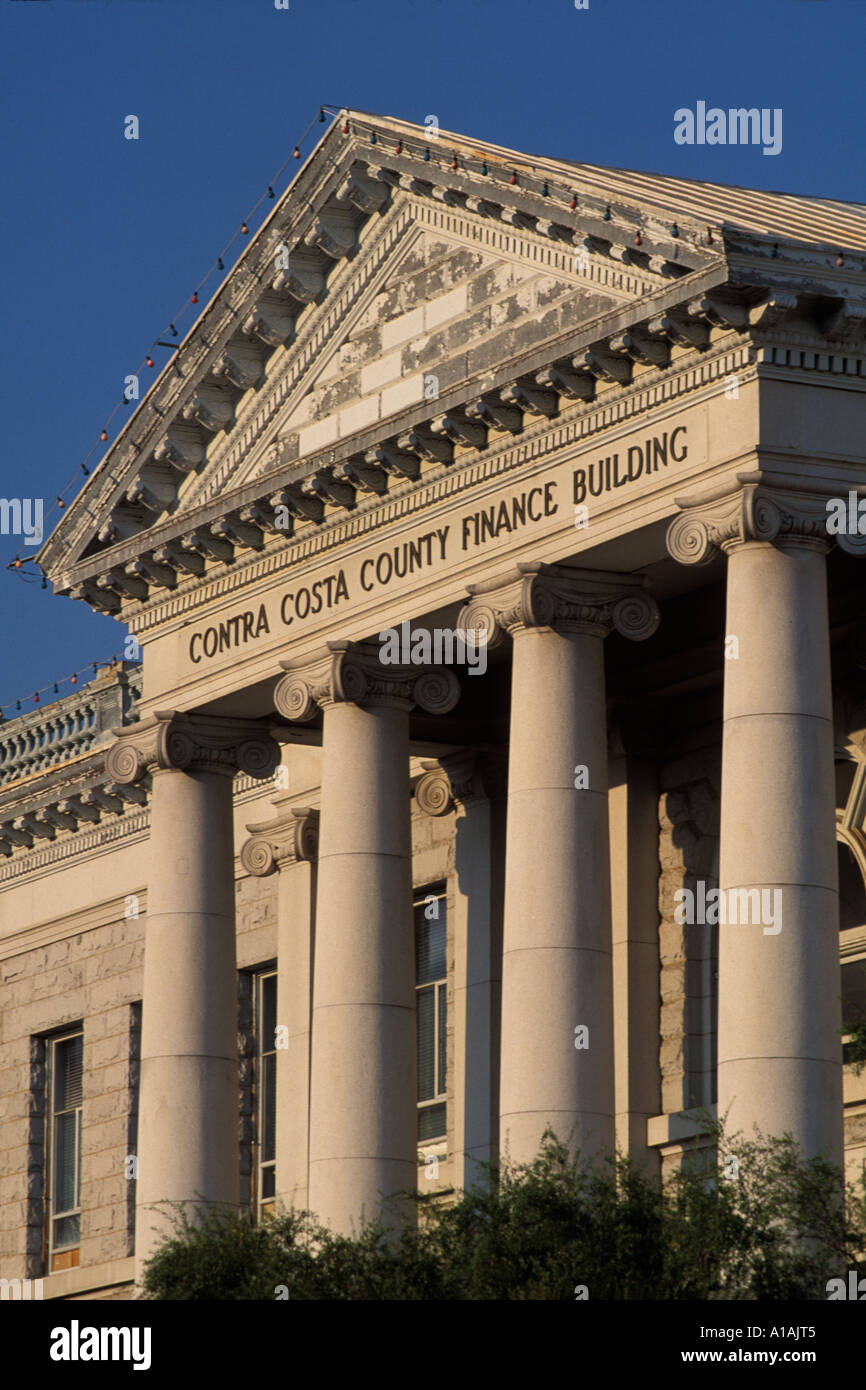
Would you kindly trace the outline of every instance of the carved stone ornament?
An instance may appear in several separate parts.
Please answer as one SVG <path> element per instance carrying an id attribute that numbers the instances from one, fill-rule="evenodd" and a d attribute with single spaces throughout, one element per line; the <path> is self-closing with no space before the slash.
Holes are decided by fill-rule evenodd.
<path id="1" fill-rule="evenodd" d="M 251 837 L 242 846 L 240 855 L 241 863 L 250 875 L 267 876 L 283 866 L 300 861 L 313 861 L 317 857 L 319 812 L 308 807 L 292 807 L 278 813 L 271 821 L 246 825 Z"/>
<path id="2" fill-rule="evenodd" d="M 328 654 L 310 663 L 282 662 L 287 673 L 277 684 L 274 694 L 275 705 L 280 714 L 293 721 L 305 722 L 314 718 L 318 708 L 339 702 L 350 702 L 366 708 L 378 706 L 411 710 L 415 705 L 432 714 L 447 714 L 454 708 L 460 697 L 460 684 L 455 672 L 445 667 L 401 665 L 382 662 L 382 647 L 374 642 L 355 643 L 337 641 L 327 643 Z"/>
<path id="3" fill-rule="evenodd" d="M 771 484 L 764 472 L 743 472 L 736 475 L 739 486 L 696 498 L 675 498 L 683 513 L 671 522 L 666 537 L 669 554 L 681 564 L 698 565 L 710 563 L 721 552 L 726 554 L 748 543 L 794 544 L 827 552 L 835 538 L 843 548 L 858 552 L 846 543 L 858 537 L 830 536 L 827 531 L 827 496 L 814 491 Z"/>
<path id="4" fill-rule="evenodd" d="M 142 722 L 113 731 L 116 741 L 107 754 L 105 766 L 108 779 L 121 784 L 135 783 L 149 771 L 173 769 L 194 772 L 216 772 L 231 776 L 239 771 L 260 779 L 271 777 L 280 760 L 280 747 L 263 726 L 252 721 L 201 715 L 190 715 L 174 711 L 157 711 Z"/>
<path id="5" fill-rule="evenodd" d="M 525 628 L 550 628 L 559 633 L 583 633 L 603 637 L 613 629 L 630 640 L 645 640 L 655 632 L 661 619 L 655 598 L 646 592 L 649 580 L 643 575 L 628 575 L 536 562 L 520 563 L 510 577 L 495 583 L 469 586 L 470 601 L 461 611 L 457 625 L 460 630 L 487 632 L 487 646 L 494 647 L 503 641 L 506 634 Z"/>
<path id="6" fill-rule="evenodd" d="M 490 794 L 487 772 L 487 760 L 482 749 L 468 748 L 444 755 L 437 761 L 426 761 L 422 764 L 425 771 L 415 784 L 414 793 L 416 805 L 424 814 L 435 817 L 445 815 L 459 805 L 467 806 L 474 801 L 487 799 Z"/>

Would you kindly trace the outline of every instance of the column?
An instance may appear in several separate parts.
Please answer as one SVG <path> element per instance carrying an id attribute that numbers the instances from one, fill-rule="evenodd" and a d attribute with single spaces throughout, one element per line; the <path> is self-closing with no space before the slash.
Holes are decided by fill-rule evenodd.
<path id="1" fill-rule="evenodd" d="M 148 770 L 152 775 L 150 858 L 144 970 L 136 1206 L 136 1278 L 161 1238 L 173 1231 L 171 1204 L 180 1205 L 191 1218 L 198 1206 L 239 1207 L 237 1004 L 232 801 L 232 777 L 238 769 L 260 778 L 270 776 L 279 760 L 279 748 L 260 725 L 229 719 L 183 715 L 170 710 L 118 732 L 106 759 L 107 775 L 120 784 L 138 781 Z"/>
<path id="2" fill-rule="evenodd" d="M 493 646 L 508 632 L 513 640 L 502 981 L 500 1112 L 500 1154 L 518 1163 L 534 1159 L 548 1125 L 568 1145 L 588 1153 L 614 1148 L 614 1090 L 607 750 L 603 638 L 613 628 L 636 640 L 650 636 L 658 624 L 658 611 L 641 578 L 532 563 L 518 566 L 514 577 L 502 587 L 472 586 L 472 600 L 461 616 L 460 627 L 486 630 Z"/>
<path id="3" fill-rule="evenodd" d="M 718 1106 L 730 1133 L 792 1134 L 808 1157 L 821 1152 L 837 1163 L 842 1159 L 842 1079 L 840 1025 L 840 983 L 833 738 L 825 554 L 829 546 L 824 527 L 826 510 L 823 499 L 759 484 L 756 474 L 740 474 L 737 489 L 704 502 L 680 502 L 685 511 L 668 529 L 668 549 L 683 563 L 704 564 L 721 549 L 728 557 L 720 852 Z"/>
<path id="4" fill-rule="evenodd" d="M 491 827 L 491 781 L 496 782 L 498 770 L 495 760 L 483 750 L 466 749 L 443 756 L 437 763 L 428 763 L 415 788 L 416 805 L 429 816 L 443 816 L 456 809 L 452 936 L 454 953 L 453 1078 L 448 1087 L 454 1108 L 453 1135 L 453 1183 L 462 1191 L 485 1181 L 481 1165 L 495 1158 L 495 1079 L 499 1064 L 491 1045 L 496 1033 L 494 1008 L 499 980 L 499 962 L 494 950 L 496 901 L 495 869 Z"/>
<path id="5" fill-rule="evenodd" d="M 659 877 L 658 774 L 655 760 L 631 750 L 647 743 L 635 730 L 625 734 L 620 721 L 617 754 L 611 761 L 609 806 L 610 822 L 616 1123 L 617 1143 L 648 1175 L 658 1175 L 658 1154 L 647 1145 L 647 1121 L 660 1111 L 660 975 L 658 888 Z"/>
<path id="6" fill-rule="evenodd" d="M 408 1207 L 387 1198 L 416 1186 L 417 1163 L 414 956 L 411 903 L 411 856 L 408 715 L 415 703 L 429 712 L 448 712 L 460 696 L 454 673 L 383 664 L 376 644 L 328 643 L 328 656 L 300 668 L 289 662 L 275 693 L 276 708 L 289 719 L 307 721 L 323 708 L 323 752 L 315 943 L 310 1101 L 309 1206 L 316 1216 L 343 1234 L 359 1228 L 361 1219 L 381 1218 L 393 1225 L 408 1218 Z"/>
<path id="7" fill-rule="evenodd" d="M 310 1058 L 314 938 L 313 925 L 316 894 L 316 862 L 318 839 L 318 810 L 292 804 L 292 797 L 285 795 L 272 799 L 279 812 L 270 822 L 247 825 L 251 834 L 241 850 L 241 863 L 250 874 L 263 877 L 278 871 L 277 1024 L 287 1028 L 288 1048 L 276 1052 L 276 1197 L 285 1207 L 304 1211 L 308 1205 L 308 1156 Z"/>

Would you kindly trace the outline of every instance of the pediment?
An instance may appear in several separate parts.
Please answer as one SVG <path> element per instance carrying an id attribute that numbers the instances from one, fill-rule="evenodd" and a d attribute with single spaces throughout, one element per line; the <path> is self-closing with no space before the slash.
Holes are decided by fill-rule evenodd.
<path id="1" fill-rule="evenodd" d="M 706 300 L 672 314 L 666 309 L 681 278 L 696 290 L 727 279 L 723 248 L 697 224 L 656 209 L 651 215 L 585 187 L 569 165 L 554 198 L 549 177 L 508 171 L 513 157 L 476 166 L 441 147 L 433 159 L 418 130 L 392 121 L 393 138 L 372 144 L 366 117 L 330 129 L 45 544 L 38 560 L 56 588 L 111 612 L 233 559 L 238 548 L 258 549 L 286 538 L 274 525 L 275 498 L 289 510 L 293 526 L 322 524 L 334 507 L 353 507 L 359 495 L 385 493 L 395 477 L 404 484 L 429 465 L 449 465 L 457 454 L 523 428 L 524 421 L 593 398 L 597 387 L 629 382 L 634 366 L 664 366 L 674 343 L 701 345 L 708 333 Z M 745 323 L 746 308 L 734 299 L 729 324 Z"/>
<path id="2" fill-rule="evenodd" d="M 587 323 L 636 298 L 633 283 L 623 288 L 624 274 L 581 273 L 575 250 L 542 243 L 528 231 L 491 236 L 491 229 L 472 215 L 449 216 L 447 232 L 439 227 L 439 210 L 401 199 L 368 248 L 351 267 L 333 301 L 313 306 L 299 325 L 298 341 L 285 353 L 270 387 L 271 398 L 280 402 L 259 439 L 239 457 L 227 438 L 181 497 L 181 509 L 193 510 L 222 492 L 268 474 L 276 466 L 307 459 L 323 449 L 386 424 L 411 407 L 438 399 L 445 391 L 481 380 L 498 364 L 556 338 L 568 324 Z"/>

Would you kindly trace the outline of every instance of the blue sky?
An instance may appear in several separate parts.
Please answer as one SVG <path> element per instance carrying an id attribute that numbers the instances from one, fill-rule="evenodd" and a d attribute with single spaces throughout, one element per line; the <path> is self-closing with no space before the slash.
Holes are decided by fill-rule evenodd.
<path id="1" fill-rule="evenodd" d="M 5 404 L 0 497 L 54 497 L 72 478 L 122 394 L 125 380 L 251 209 L 322 102 L 391 114 L 420 123 L 435 113 L 442 127 L 531 153 L 863 202 L 866 89 L 863 79 L 866 0 L 591 0 L 585 11 L 566 0 L 294 0 L 278 11 L 273 0 L 0 0 L 0 142 L 5 214 L 0 223 L 4 326 L 0 374 Z M 0 534 L 0 615 L 3 625 L 0 702 L 33 709 L 32 691 L 123 649 L 124 628 L 5 569 L 21 542 Z M 783 109 L 782 153 L 764 157 L 759 147 L 676 145 L 673 111 L 699 102 Z M 124 118 L 139 117 L 139 140 L 124 139 Z M 315 126 L 304 154 L 324 127 Z"/>

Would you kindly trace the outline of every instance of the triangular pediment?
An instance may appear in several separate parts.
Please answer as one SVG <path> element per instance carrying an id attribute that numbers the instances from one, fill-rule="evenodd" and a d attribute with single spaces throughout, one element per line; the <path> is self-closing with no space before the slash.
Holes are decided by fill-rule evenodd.
<path id="1" fill-rule="evenodd" d="M 274 498 L 292 515 L 292 526 L 319 525 L 337 508 L 412 480 L 428 466 L 448 465 L 465 449 L 484 448 L 503 433 L 519 433 L 528 418 L 551 415 L 669 362 L 672 345 L 701 346 L 710 321 L 739 326 L 765 291 L 727 286 L 727 308 L 700 297 L 728 280 L 724 230 L 677 211 L 673 179 L 670 206 L 655 196 L 651 207 L 611 191 L 615 172 L 535 159 L 442 133 L 439 139 L 401 122 L 344 113 L 312 154 L 44 546 L 38 559 L 56 588 L 111 611 L 234 559 L 237 550 L 285 541 L 274 523 Z M 698 295 L 687 311 L 676 301 Z"/>
<path id="2" fill-rule="evenodd" d="M 329 446 L 359 436 L 452 389 L 482 380 L 497 364 L 537 348 L 558 336 L 570 324 L 587 323 L 637 299 L 633 277 L 584 264 L 572 248 L 557 247 L 526 229 L 496 234 L 478 217 L 448 213 L 448 231 L 440 228 L 441 210 L 402 197 L 326 302 L 313 306 L 303 321 L 297 342 L 285 352 L 270 391 L 282 401 L 259 440 L 239 458 L 226 439 L 182 496 L 182 509 L 191 511 L 224 491 L 268 474 L 276 465 L 307 459 Z"/>

